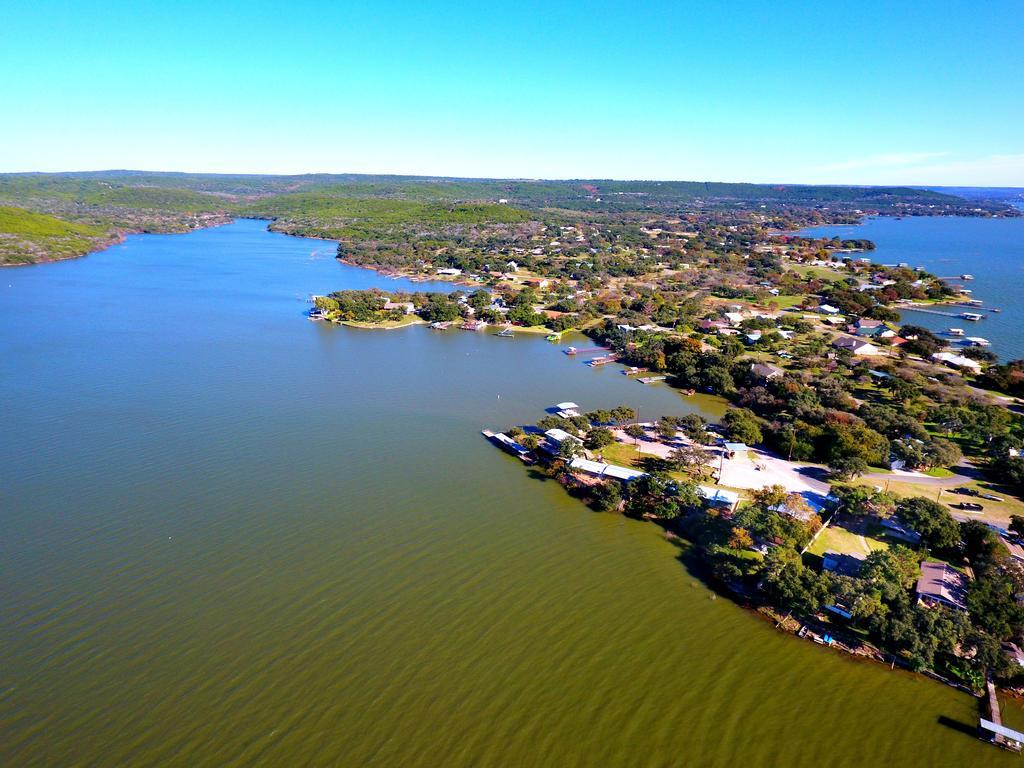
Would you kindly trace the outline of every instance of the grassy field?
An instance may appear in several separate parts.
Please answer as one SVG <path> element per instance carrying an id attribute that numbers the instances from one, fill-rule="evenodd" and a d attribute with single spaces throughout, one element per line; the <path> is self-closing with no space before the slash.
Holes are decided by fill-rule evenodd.
<path id="1" fill-rule="evenodd" d="M 882 549 L 887 549 L 889 545 L 883 541 L 868 535 L 860 536 L 834 523 L 823 531 L 808 550 L 808 553 L 821 556 L 828 551 L 854 555 L 860 557 L 866 556 L 871 551 Z"/>
<path id="2" fill-rule="evenodd" d="M 107 231 L 98 227 L 68 222 L 50 215 L 35 213 L 14 207 L 0 206 L 0 264 L 24 264 L 46 259 L 59 259 L 79 256 L 97 247 L 108 235 Z"/>

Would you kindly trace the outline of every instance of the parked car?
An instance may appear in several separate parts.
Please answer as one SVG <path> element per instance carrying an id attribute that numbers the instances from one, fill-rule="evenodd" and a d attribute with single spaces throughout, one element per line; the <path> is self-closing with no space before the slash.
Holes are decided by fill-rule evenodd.
<path id="1" fill-rule="evenodd" d="M 980 498 L 992 501 L 1001 502 L 1005 500 L 1001 497 L 997 496 L 993 494 L 985 493 L 981 493 Z"/>
<path id="2" fill-rule="evenodd" d="M 974 496 L 978 495 L 978 491 L 974 489 L 966 487 L 959 487 L 951 490 L 952 494 L 953 493 L 964 495 Z"/>
<path id="3" fill-rule="evenodd" d="M 953 506 L 956 508 L 967 511 L 983 511 L 983 505 L 977 503 L 969 502 L 962 502 Z"/>

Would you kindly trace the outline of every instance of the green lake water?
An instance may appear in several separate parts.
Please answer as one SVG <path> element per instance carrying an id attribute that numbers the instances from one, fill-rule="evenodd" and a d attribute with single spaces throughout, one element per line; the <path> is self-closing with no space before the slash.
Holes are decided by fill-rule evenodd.
<path id="1" fill-rule="evenodd" d="M 655 526 L 591 512 L 483 441 L 479 429 L 534 421 L 553 403 L 571 398 L 587 409 L 629 403 L 649 417 L 693 408 L 672 389 L 631 382 L 611 366 L 593 371 L 538 337 L 503 340 L 489 334 L 431 330 L 362 331 L 310 323 L 300 296 L 348 287 L 409 287 L 334 261 L 331 244 L 267 233 L 262 222 L 244 221 L 186 236 L 131 236 L 125 244 L 78 261 L 0 271 L 0 766 L 996 766 L 1018 761 L 958 730 L 976 723 L 975 700 L 925 679 L 852 660 L 785 635 L 696 582 Z"/>

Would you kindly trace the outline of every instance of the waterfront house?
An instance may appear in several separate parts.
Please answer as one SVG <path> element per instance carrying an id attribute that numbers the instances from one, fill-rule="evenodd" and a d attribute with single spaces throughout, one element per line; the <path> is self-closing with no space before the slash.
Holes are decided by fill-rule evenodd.
<path id="1" fill-rule="evenodd" d="M 720 488 L 705 486 L 697 486 L 697 492 L 702 498 L 705 504 L 723 509 L 730 513 L 734 513 L 740 502 L 740 495 L 735 492 Z"/>
<path id="2" fill-rule="evenodd" d="M 436 270 L 439 276 L 451 276 L 456 277 L 462 275 L 462 270 L 454 268 L 444 268 Z"/>
<path id="3" fill-rule="evenodd" d="M 383 310 L 388 311 L 401 310 L 405 315 L 413 314 L 415 310 L 415 305 L 411 302 L 396 302 L 388 301 L 383 305 Z"/>
<path id="4" fill-rule="evenodd" d="M 622 482 L 628 482 L 648 474 L 641 471 L 615 465 L 585 459 L 576 457 L 569 464 L 570 468 L 600 479 L 612 479 Z"/>
<path id="5" fill-rule="evenodd" d="M 975 373 L 979 372 L 982 367 L 978 361 L 950 352 L 937 352 L 932 355 L 932 359 L 940 362 L 950 367 L 958 369 L 965 369 Z"/>
<path id="6" fill-rule="evenodd" d="M 552 456 L 558 455 L 562 444 L 569 439 L 579 439 L 564 430 L 557 428 L 553 428 L 544 432 L 544 438 L 539 445 L 539 449 Z"/>
<path id="7" fill-rule="evenodd" d="M 930 606 L 943 606 L 960 610 L 966 611 L 967 578 L 964 574 L 945 563 L 925 561 L 921 565 L 921 575 L 915 587 L 919 603 Z"/>

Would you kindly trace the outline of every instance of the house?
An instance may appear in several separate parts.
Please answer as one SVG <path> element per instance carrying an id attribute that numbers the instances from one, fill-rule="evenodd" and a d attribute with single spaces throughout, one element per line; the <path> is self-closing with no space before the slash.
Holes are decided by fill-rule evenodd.
<path id="1" fill-rule="evenodd" d="M 698 325 L 701 331 L 711 332 L 727 327 L 726 321 L 703 319 Z"/>
<path id="2" fill-rule="evenodd" d="M 737 325 L 743 321 L 744 317 L 742 313 L 738 312 L 724 312 L 723 317 L 732 325 Z"/>
<path id="3" fill-rule="evenodd" d="M 827 304 L 823 304 L 818 307 L 818 311 L 825 314 L 832 315 L 838 315 L 841 310 L 833 306 Z"/>
<path id="4" fill-rule="evenodd" d="M 904 524 L 898 517 L 883 517 L 880 521 L 882 527 L 886 529 L 886 534 L 890 537 L 900 539 L 913 545 L 918 545 L 921 540 L 920 534 Z"/>
<path id="5" fill-rule="evenodd" d="M 704 486 L 697 486 L 697 492 L 708 506 L 714 506 L 723 508 L 730 512 L 735 512 L 740 500 L 739 494 L 735 492 L 719 488 Z"/>
<path id="6" fill-rule="evenodd" d="M 444 268 L 436 270 L 439 276 L 460 276 L 462 273 L 462 269 L 450 268 Z"/>
<path id="7" fill-rule="evenodd" d="M 571 469 L 577 470 L 601 479 L 614 479 L 624 483 L 645 476 L 647 473 L 641 471 L 615 465 L 598 462 L 580 458 L 575 458 L 568 464 Z"/>
<path id="8" fill-rule="evenodd" d="M 978 361 L 950 352 L 937 352 L 932 355 L 932 359 L 940 362 L 950 367 L 958 369 L 965 369 L 975 373 L 979 372 L 982 367 Z"/>
<path id="9" fill-rule="evenodd" d="M 569 439 L 576 439 L 569 433 L 564 430 L 557 428 L 548 429 L 544 434 L 544 440 L 539 444 L 540 449 L 553 456 L 558 454 L 561 447 L 562 443 Z"/>
<path id="10" fill-rule="evenodd" d="M 916 586 L 916 592 L 919 603 L 930 606 L 943 606 L 966 611 L 967 576 L 945 563 L 925 561 L 921 565 L 921 575 Z"/>
<path id="11" fill-rule="evenodd" d="M 510 272 L 514 272 L 518 270 L 519 266 L 517 262 L 513 260 L 509 260 L 505 266 L 506 270 Z"/>
<path id="12" fill-rule="evenodd" d="M 753 363 L 750 368 L 750 372 L 752 377 L 760 381 L 769 381 L 780 377 L 784 375 L 784 370 L 776 366 L 769 363 Z"/>
<path id="13" fill-rule="evenodd" d="M 839 337 L 833 343 L 834 348 L 849 350 L 852 354 L 860 356 L 880 356 L 886 353 L 875 345 L 858 338 L 852 337 Z"/>
<path id="14" fill-rule="evenodd" d="M 393 302 L 389 301 L 384 304 L 383 309 L 386 311 L 401 310 L 407 315 L 412 314 L 415 310 L 414 304 L 410 302 Z"/>
<path id="15" fill-rule="evenodd" d="M 746 333 L 745 337 L 748 343 L 752 344 L 760 341 L 763 335 L 761 331 L 751 331 L 753 332 Z"/>
<path id="16" fill-rule="evenodd" d="M 863 560 L 849 554 L 832 551 L 826 551 L 823 555 L 822 566 L 823 570 L 835 573 L 839 575 L 854 577 L 858 576 L 863 564 Z"/>
<path id="17" fill-rule="evenodd" d="M 725 458 L 734 458 L 740 454 L 745 455 L 748 450 L 749 450 L 747 445 L 743 443 L 733 442 L 726 442 L 724 445 Z"/>
<path id="18" fill-rule="evenodd" d="M 523 281 L 525 285 L 535 288 L 539 289 L 543 289 L 549 287 L 550 281 L 546 279 L 538 278 L 528 278 Z"/>

